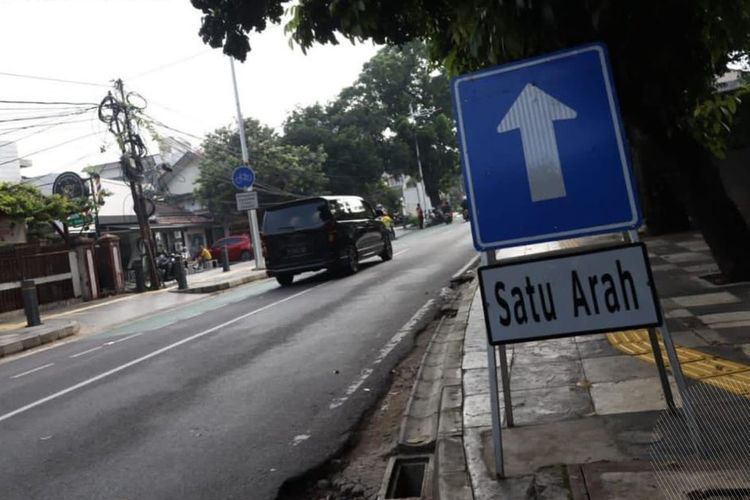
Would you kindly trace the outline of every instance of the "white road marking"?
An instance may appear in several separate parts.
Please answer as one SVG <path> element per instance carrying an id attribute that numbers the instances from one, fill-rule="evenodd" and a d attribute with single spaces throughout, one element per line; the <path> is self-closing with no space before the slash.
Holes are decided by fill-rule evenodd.
<path id="1" fill-rule="evenodd" d="M 97 347 L 92 348 L 78 353 L 73 355 L 70 355 L 69 358 L 74 358 L 93 352 L 102 348 L 101 346 L 97 346 Z"/>
<path id="2" fill-rule="evenodd" d="M 325 284 L 323 283 L 310 288 L 242 315 L 171 344 L 138 358 L 64 389 L 5 414 L 0 416 L 0 422 L 4 421 L 18 415 L 26 412 L 43 404 L 87 386 L 161 354 L 187 343 L 205 336 L 218 330 L 243 320 L 249 317 L 308 293 Z"/>
<path id="3" fill-rule="evenodd" d="M 33 369 L 20 373 L 10 377 L 12 379 L 16 379 L 44 369 L 54 365 L 54 363 L 50 363 L 43 365 Z"/>
<path id="4" fill-rule="evenodd" d="M 291 446 L 297 446 L 304 441 L 310 438 L 312 436 L 309 434 L 302 434 L 294 437 L 291 443 Z"/>
<path id="5" fill-rule="evenodd" d="M 123 338 L 112 341 L 107 342 L 102 345 L 104 346 L 108 346 L 116 344 L 130 339 L 138 336 L 143 335 L 144 332 L 139 332 L 129 336 L 123 337 Z"/>
<path id="6" fill-rule="evenodd" d="M 393 254 L 393 257 L 395 257 L 404 253 L 410 250 L 410 248 L 406 248 L 402 250 Z"/>
<path id="7" fill-rule="evenodd" d="M 412 329 L 433 306 L 435 299 L 429 299 L 420 309 L 389 341 L 381 350 L 371 366 L 363 370 L 358 378 L 348 387 L 343 396 L 334 399 L 328 408 L 332 410 L 344 404 L 362 385 L 373 372 L 375 366 L 381 363 L 403 339 L 407 335 L 411 333 Z"/>
<path id="8" fill-rule="evenodd" d="M 101 345 L 81 352 L 73 355 L 69 356 L 69 358 L 75 358 L 93 352 L 102 348 L 102 347 L 106 347 L 140 336 L 145 332 L 140 332 L 112 341 L 107 342 Z"/>

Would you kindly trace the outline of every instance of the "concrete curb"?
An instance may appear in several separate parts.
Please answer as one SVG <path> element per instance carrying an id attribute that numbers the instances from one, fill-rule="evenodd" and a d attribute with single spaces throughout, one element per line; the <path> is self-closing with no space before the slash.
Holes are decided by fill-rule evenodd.
<path id="1" fill-rule="evenodd" d="M 456 272 L 451 278 L 451 282 L 455 282 L 466 281 L 466 277 L 465 276 L 468 271 L 477 265 L 482 255 L 478 254 L 472 258 L 469 262 Z"/>
<path id="2" fill-rule="evenodd" d="M 423 356 L 401 425 L 397 447 L 402 456 L 411 456 L 415 454 L 434 453 L 434 479 L 433 490 L 435 499 L 472 499 L 473 495 L 464 452 L 463 437 L 463 412 L 462 365 L 464 337 L 475 286 L 471 286 L 469 291 L 454 299 L 444 310 L 455 311 L 455 315 L 442 318 Z M 473 260 L 455 276 L 462 276 L 477 260 Z"/>
<path id="3" fill-rule="evenodd" d="M 80 325 L 77 321 L 67 320 L 52 320 L 39 326 L 15 330 L 0 337 L 0 358 L 42 345 L 53 342 L 59 339 L 74 335 L 78 333 L 80 329 Z"/>
<path id="4" fill-rule="evenodd" d="M 175 289 L 170 290 L 170 293 L 211 293 L 239 286 L 259 280 L 268 279 L 268 275 L 263 274 L 253 275 L 212 284 L 204 285 L 200 285 L 183 290 Z"/>

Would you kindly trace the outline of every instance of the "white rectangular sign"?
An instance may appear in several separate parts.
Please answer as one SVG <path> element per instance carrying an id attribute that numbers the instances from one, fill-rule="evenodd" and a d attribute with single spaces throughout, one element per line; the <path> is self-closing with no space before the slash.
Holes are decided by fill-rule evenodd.
<path id="1" fill-rule="evenodd" d="M 247 192 L 241 192 L 236 194 L 236 198 L 237 208 L 238 211 L 244 211 L 256 209 L 258 208 L 258 193 L 255 191 L 249 191 Z"/>
<path id="2" fill-rule="evenodd" d="M 639 243 L 559 256 L 550 256 L 537 259 L 483 267 L 479 269 L 480 286 L 490 344 L 501 344 L 658 325 L 662 319 L 645 246 Z"/>

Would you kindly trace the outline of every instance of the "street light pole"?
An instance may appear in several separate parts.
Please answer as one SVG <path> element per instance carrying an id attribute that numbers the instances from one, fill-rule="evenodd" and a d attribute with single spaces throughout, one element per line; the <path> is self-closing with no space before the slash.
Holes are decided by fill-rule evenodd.
<path id="1" fill-rule="evenodd" d="M 416 119 L 411 102 L 409 104 L 410 115 L 415 124 L 415 148 L 419 174 L 420 180 L 417 186 L 417 191 L 418 199 L 423 211 L 426 210 L 425 198 L 426 194 L 424 188 L 424 177 L 422 168 L 418 138 L 416 130 Z"/>
<path id="2" fill-rule="evenodd" d="M 245 125 L 242 115 L 233 59 L 231 56 L 229 58 L 237 112 L 238 130 L 241 145 L 243 165 L 249 166 L 249 153 L 247 147 Z M 265 269 L 265 260 L 263 255 L 256 210 L 254 209 L 248 211 L 248 216 L 251 232 L 251 236 L 256 267 L 256 271 Z M 252 186 L 247 190 L 252 192 Z"/>

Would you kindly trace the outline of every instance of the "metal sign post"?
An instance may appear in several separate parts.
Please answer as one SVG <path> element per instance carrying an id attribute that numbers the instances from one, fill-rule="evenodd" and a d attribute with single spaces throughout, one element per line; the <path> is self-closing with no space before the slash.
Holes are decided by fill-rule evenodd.
<path id="1" fill-rule="evenodd" d="M 645 247 L 639 243 L 636 231 L 642 220 L 606 47 L 602 44 L 592 44 L 455 77 L 451 84 L 462 166 L 470 208 L 474 247 L 484 255 L 479 273 L 488 337 L 488 354 L 496 470 L 500 477 L 504 474 L 495 346 L 500 346 L 500 362 L 507 423 L 513 425 L 509 372 L 504 344 L 641 327 L 650 328 L 649 337 L 667 406 L 676 411 L 655 327 L 659 327 L 675 381 L 681 394 L 687 422 L 696 444 L 700 443 L 699 431 L 673 340 L 662 317 Z M 629 245 L 578 249 L 574 252 L 551 252 L 496 264 L 495 249 L 602 234 L 624 233 Z"/>
<path id="2" fill-rule="evenodd" d="M 249 165 L 249 154 L 246 141 L 246 135 L 244 121 L 242 116 L 239 97 L 234 66 L 234 59 L 229 57 L 236 105 L 238 128 L 244 165 Z M 256 210 L 248 210 L 248 216 L 251 233 L 251 237 L 253 248 L 253 252 L 256 264 L 256 270 L 261 270 L 265 269 L 265 260 L 263 254 Z M 247 188 L 248 191 L 252 191 L 252 181 Z"/>

